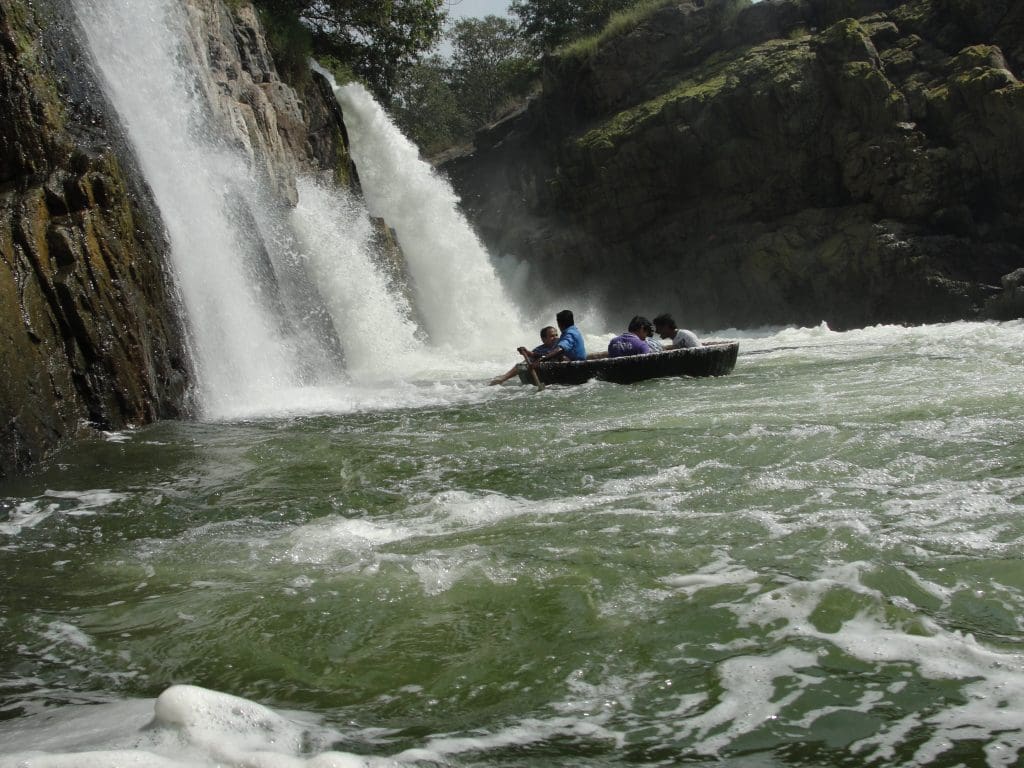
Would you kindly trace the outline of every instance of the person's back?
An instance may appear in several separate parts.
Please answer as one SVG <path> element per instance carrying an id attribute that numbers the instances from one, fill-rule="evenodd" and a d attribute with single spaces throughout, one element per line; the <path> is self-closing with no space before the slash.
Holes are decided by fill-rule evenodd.
<path id="1" fill-rule="evenodd" d="M 608 346 L 608 357 L 617 357 L 646 354 L 650 354 L 652 350 L 645 340 L 646 332 L 649 321 L 642 317 L 636 316 L 630 321 L 627 332 L 612 339 Z"/>
<path id="2" fill-rule="evenodd" d="M 664 347 L 662 343 L 654 337 L 655 331 L 653 324 L 649 323 L 644 328 L 646 334 L 643 338 L 645 342 L 648 346 L 651 352 L 660 352 L 664 351 Z"/>
<path id="3" fill-rule="evenodd" d="M 561 331 L 561 335 L 557 343 L 564 352 L 565 359 L 572 360 L 586 360 L 586 352 L 583 338 L 581 333 L 574 323 L 573 313 L 569 310 L 562 310 L 556 316 L 556 320 Z"/>
<path id="4" fill-rule="evenodd" d="M 698 337 L 691 331 L 682 329 L 678 329 L 672 340 L 673 348 L 690 348 L 703 346 Z"/>
<path id="5" fill-rule="evenodd" d="M 650 347 L 641 339 L 633 333 L 627 332 L 614 338 L 609 342 L 608 349 L 608 357 L 617 357 L 652 353 Z"/>

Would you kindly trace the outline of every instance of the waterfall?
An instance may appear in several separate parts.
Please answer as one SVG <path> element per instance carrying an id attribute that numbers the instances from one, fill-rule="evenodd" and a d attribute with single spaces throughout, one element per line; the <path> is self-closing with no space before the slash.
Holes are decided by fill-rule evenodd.
<path id="1" fill-rule="evenodd" d="M 353 343 L 346 345 L 346 364 L 349 373 L 360 379 L 397 377 L 416 365 L 411 358 L 424 351 L 420 332 L 412 317 L 412 310 L 395 279 L 379 266 L 369 245 L 373 238 L 371 222 L 363 205 L 345 190 L 325 187 L 308 179 L 299 179 L 299 202 L 292 217 L 294 227 L 311 271 L 319 285 L 331 315 Z M 387 354 L 382 354 L 380 340 L 387 340 Z"/>
<path id="2" fill-rule="evenodd" d="M 177 0 L 73 0 L 110 97 L 129 134 L 168 231 L 173 269 L 187 324 L 196 378 L 197 399 L 206 418 L 233 418 L 281 410 L 281 402 L 314 401 L 317 393 L 335 387 L 323 408 L 337 405 L 336 387 L 437 375 L 446 367 L 454 376 L 474 368 L 458 365 L 459 360 L 508 359 L 507 351 L 529 338 L 495 274 L 487 254 L 460 213 L 450 187 L 436 176 L 368 95 L 355 85 L 337 89 L 350 129 L 364 192 L 372 212 L 394 228 L 407 260 L 407 282 L 381 265 L 367 205 L 349 192 L 304 178 L 296 179 L 299 203 L 289 211 L 237 144 L 237 136 L 225 134 L 215 121 L 201 85 L 209 54 L 190 31 L 188 14 L 201 12 Z"/>
<path id="3" fill-rule="evenodd" d="M 352 144 L 351 148 L 370 211 L 393 225 L 413 279 L 417 303 L 431 338 L 437 344 L 446 344 L 480 353 L 496 346 L 511 350 L 537 334 L 533 330 L 525 331 L 518 313 L 498 279 L 486 251 L 458 207 L 458 199 L 449 183 L 420 158 L 417 147 L 401 133 L 363 86 L 355 83 L 333 88 L 344 113 Z M 467 330 L 485 323 L 489 336 L 467 334 Z"/>

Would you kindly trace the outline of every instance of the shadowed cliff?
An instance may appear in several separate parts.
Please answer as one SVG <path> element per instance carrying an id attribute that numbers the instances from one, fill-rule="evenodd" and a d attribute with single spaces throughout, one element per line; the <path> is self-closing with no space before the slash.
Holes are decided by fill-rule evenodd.
<path id="1" fill-rule="evenodd" d="M 1013 271 L 1024 265 L 1024 86 L 1018 80 L 1024 61 L 1024 7 L 1011 1 L 919 0 L 902 3 L 879 0 L 780 0 L 752 5 L 730 0 L 668 4 L 628 31 L 589 47 L 579 45 L 545 61 L 544 92 L 519 115 L 478 134 L 476 152 L 444 166 L 488 245 L 533 264 L 539 282 L 593 295 L 620 314 L 674 310 L 690 325 L 707 328 L 827 321 L 834 329 L 884 322 L 931 322 L 961 318 L 1019 316 L 1024 307 Z"/>
<path id="2" fill-rule="evenodd" d="M 31 466 L 88 424 L 107 430 L 182 413 L 189 374 L 182 343 L 182 330 L 171 304 L 172 283 L 165 267 L 166 240 L 160 218 L 115 118 L 84 61 L 75 21 L 66 3 L 6 2 L 0 7 L 0 270 L 0 456 L 0 477 Z"/>

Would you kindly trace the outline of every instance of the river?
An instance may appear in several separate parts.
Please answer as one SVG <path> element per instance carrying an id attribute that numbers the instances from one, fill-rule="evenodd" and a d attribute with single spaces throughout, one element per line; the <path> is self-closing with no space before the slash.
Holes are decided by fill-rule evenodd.
<path id="1" fill-rule="evenodd" d="M 375 765 L 532 766 L 704 765 L 727 766 L 1011 766 L 1024 760 L 1024 515 L 1024 400 L 1020 397 L 1024 322 L 871 328 L 837 334 L 825 326 L 711 334 L 741 339 L 738 366 L 729 377 L 546 388 L 482 384 L 511 360 L 451 362 L 447 373 L 391 384 L 346 383 L 321 389 L 318 410 L 305 401 L 258 418 L 173 422 L 97 437 L 66 452 L 36 476 L 0 485 L 0 740 L 3 766 L 348 766 Z"/>

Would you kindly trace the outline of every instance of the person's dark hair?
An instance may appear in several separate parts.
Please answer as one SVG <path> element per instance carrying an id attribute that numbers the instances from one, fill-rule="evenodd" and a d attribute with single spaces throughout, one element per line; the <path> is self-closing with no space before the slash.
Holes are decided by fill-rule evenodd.
<path id="1" fill-rule="evenodd" d="M 656 316 L 653 321 L 654 327 L 677 327 L 675 321 L 671 315 L 667 313 L 663 313 L 663 314 Z"/>
<path id="2" fill-rule="evenodd" d="M 627 330 L 630 332 L 634 332 L 642 328 L 647 329 L 651 328 L 651 322 L 646 317 L 640 316 L 634 316 L 629 323 Z"/>
<path id="3" fill-rule="evenodd" d="M 558 333 L 557 329 L 552 326 L 544 326 L 540 331 L 540 337 L 542 341 L 545 339 L 545 335 L 550 331 L 556 334 Z"/>
<path id="4" fill-rule="evenodd" d="M 573 311 L 566 309 L 564 309 L 556 314 L 556 320 L 559 324 L 560 327 L 567 327 L 574 324 L 574 320 Z"/>

